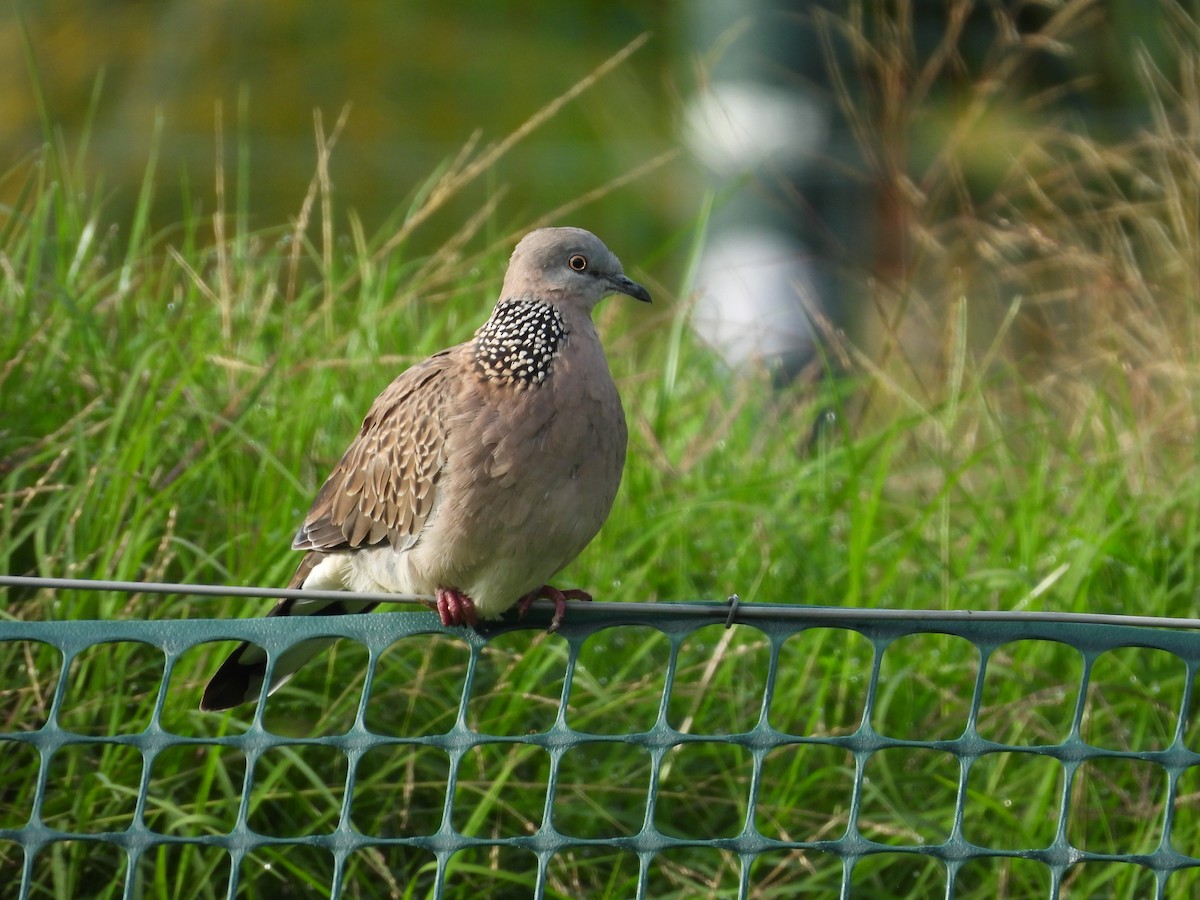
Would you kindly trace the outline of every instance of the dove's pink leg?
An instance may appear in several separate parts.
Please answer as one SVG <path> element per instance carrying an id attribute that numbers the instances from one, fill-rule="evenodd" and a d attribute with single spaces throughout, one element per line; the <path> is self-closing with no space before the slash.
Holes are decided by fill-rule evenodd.
<path id="1" fill-rule="evenodd" d="M 523 618 L 534 601 L 538 599 L 548 599 L 553 601 L 555 605 L 555 613 L 547 630 L 552 633 L 558 629 L 565 615 L 567 601 L 572 600 L 588 602 L 592 601 L 592 596 L 587 592 L 577 589 L 560 590 L 548 584 L 545 584 L 521 597 L 518 601 L 517 605 L 519 616 Z"/>
<path id="2" fill-rule="evenodd" d="M 476 625 L 477 621 L 477 614 L 474 602 L 470 597 L 453 588 L 438 588 L 436 592 L 436 600 L 434 607 L 438 614 L 443 625 L 449 626 Z"/>

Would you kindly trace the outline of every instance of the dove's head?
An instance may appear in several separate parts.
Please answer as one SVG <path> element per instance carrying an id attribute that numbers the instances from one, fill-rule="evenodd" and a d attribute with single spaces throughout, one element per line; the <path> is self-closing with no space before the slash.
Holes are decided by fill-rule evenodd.
<path id="1" fill-rule="evenodd" d="M 559 227 L 535 230 L 524 237 L 517 245 L 511 257 L 501 294 L 502 299 L 531 299 L 563 306 L 575 305 L 589 312 L 601 298 L 613 293 L 622 293 L 645 302 L 650 302 L 650 295 L 646 288 L 626 276 L 618 258 L 592 233 L 581 228 Z"/>

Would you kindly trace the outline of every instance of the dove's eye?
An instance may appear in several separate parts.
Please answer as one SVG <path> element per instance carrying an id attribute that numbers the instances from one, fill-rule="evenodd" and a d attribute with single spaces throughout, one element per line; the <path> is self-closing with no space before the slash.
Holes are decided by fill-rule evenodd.
<path id="1" fill-rule="evenodd" d="M 568 262 L 569 266 L 575 271 L 582 272 L 586 270 L 588 266 L 588 260 L 582 255 L 576 254 L 571 256 Z"/>

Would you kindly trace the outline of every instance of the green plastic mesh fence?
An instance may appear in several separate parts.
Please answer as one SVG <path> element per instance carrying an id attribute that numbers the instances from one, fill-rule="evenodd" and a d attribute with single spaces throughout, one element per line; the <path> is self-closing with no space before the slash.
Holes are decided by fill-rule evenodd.
<path id="1" fill-rule="evenodd" d="M 479 632 L 443 628 L 426 612 L 304 619 L 0 622 L 0 649 L 22 664 L 5 676 L 10 697 L 38 678 L 47 683 L 44 706 L 0 707 L 0 752 L 10 775 L 0 782 L 0 858 L 20 898 L 61 894 L 65 847 L 112 863 L 76 896 L 524 896 L 1193 896 L 1200 864 L 1200 736 L 1192 710 L 1200 635 L 1180 630 L 997 617 L 923 616 L 772 604 L 575 604 L 558 635 L 545 635 L 546 610 Z M 253 640 L 273 654 L 316 635 L 344 637 L 332 661 L 262 703 L 226 715 L 195 712 L 202 674 L 232 640 Z M 125 685 L 129 697 L 144 696 L 146 715 L 81 695 L 72 683 L 88 666 L 111 665 L 113 646 L 135 646 L 161 662 L 147 683 Z M 79 801 L 106 792 L 125 803 L 123 815 L 98 814 Z M 342 723 L 326 722 L 320 709 L 341 702 L 350 713 Z M 318 813 L 289 814 L 291 799 Z"/>

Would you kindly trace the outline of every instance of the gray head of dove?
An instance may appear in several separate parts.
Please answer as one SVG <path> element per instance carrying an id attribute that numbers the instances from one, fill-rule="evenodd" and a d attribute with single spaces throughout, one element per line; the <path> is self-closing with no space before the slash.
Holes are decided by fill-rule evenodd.
<path id="1" fill-rule="evenodd" d="M 568 303 L 590 311 L 601 298 L 613 293 L 622 293 L 648 303 L 652 299 L 647 289 L 626 276 L 618 258 L 592 233 L 581 228 L 559 227 L 535 230 L 524 237 L 517 245 L 511 257 L 501 293 L 501 299 L 526 298 L 561 304 Z"/>

